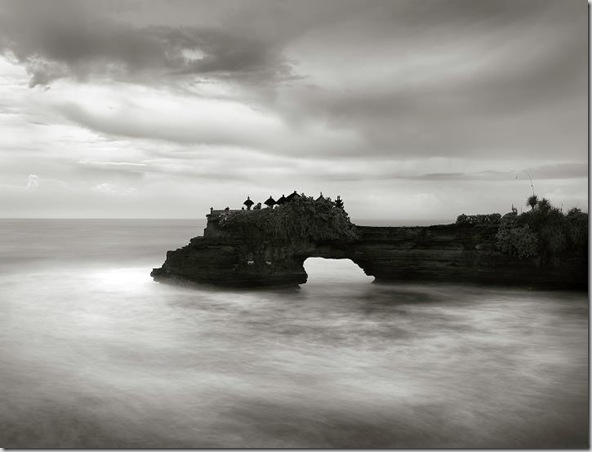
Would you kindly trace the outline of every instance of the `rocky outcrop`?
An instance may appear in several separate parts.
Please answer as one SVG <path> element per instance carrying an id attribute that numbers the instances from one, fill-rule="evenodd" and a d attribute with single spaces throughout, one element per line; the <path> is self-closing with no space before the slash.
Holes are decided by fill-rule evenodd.
<path id="1" fill-rule="evenodd" d="M 230 237 L 222 238 L 197 237 L 192 239 L 188 245 L 180 249 L 167 252 L 167 259 L 161 268 L 154 269 L 151 275 L 158 281 L 193 282 L 232 287 L 237 286 L 275 286 L 304 284 L 307 280 L 307 275 L 302 264 L 307 257 L 301 257 L 302 244 L 294 243 L 251 243 Z"/>
<path id="2" fill-rule="evenodd" d="M 421 227 L 372 227 L 356 226 L 357 240 L 322 242 L 294 239 L 258 239 L 227 232 L 218 227 L 217 219 L 211 218 L 202 237 L 193 238 L 187 246 L 168 253 L 162 268 L 154 269 L 151 275 L 158 281 L 207 283 L 222 286 L 287 286 L 303 284 L 308 280 L 303 263 L 308 257 L 348 258 L 360 266 L 367 275 L 374 276 L 377 282 L 430 281 L 494 284 L 555 288 L 588 289 L 588 255 L 570 256 L 546 265 L 537 259 L 519 260 L 496 251 L 494 245 L 497 227 L 488 225 L 456 224 Z"/>
<path id="3" fill-rule="evenodd" d="M 545 287 L 550 288 L 587 288 L 588 272 L 587 256 L 583 255 L 569 257 L 557 262 L 544 264 L 537 258 L 522 260 L 510 257 L 497 251 L 494 246 L 497 227 L 491 226 L 465 225 L 452 224 L 426 227 L 386 228 L 358 227 L 360 239 L 354 247 L 353 252 L 349 257 L 361 267 L 367 274 L 375 276 L 377 281 L 433 281 Z"/>

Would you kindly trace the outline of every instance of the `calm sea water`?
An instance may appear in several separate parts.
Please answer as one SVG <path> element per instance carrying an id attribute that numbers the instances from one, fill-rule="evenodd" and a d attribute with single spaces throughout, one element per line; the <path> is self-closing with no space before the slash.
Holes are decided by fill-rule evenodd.
<path id="1" fill-rule="evenodd" d="M 162 264 L 166 250 L 184 246 L 190 237 L 201 234 L 204 224 L 198 221 L 0 220 L 0 447 L 51 448 L 312 447 L 317 448 L 588 447 L 588 299 L 583 293 L 492 289 L 439 285 L 375 285 L 352 261 L 307 260 L 309 282 L 298 291 L 239 291 L 181 288 L 152 282 L 149 270 Z"/>

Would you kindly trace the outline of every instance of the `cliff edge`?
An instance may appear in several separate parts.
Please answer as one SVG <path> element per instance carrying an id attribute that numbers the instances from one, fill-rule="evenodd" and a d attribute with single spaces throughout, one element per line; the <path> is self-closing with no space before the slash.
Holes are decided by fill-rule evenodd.
<path id="1" fill-rule="evenodd" d="M 208 222 L 203 236 L 193 238 L 188 245 L 174 251 L 169 251 L 162 267 L 154 269 L 151 274 L 156 281 L 203 283 L 229 287 L 288 286 L 303 284 L 308 280 L 303 263 L 309 256 L 333 259 L 349 258 L 378 282 L 432 281 L 520 286 L 530 286 L 539 288 L 588 290 L 588 266 L 587 245 L 578 252 L 563 252 L 560 256 L 528 255 L 500 251 L 500 215 L 484 216 L 478 221 L 458 221 L 454 224 L 419 227 L 367 227 L 352 224 L 344 210 L 329 200 L 315 200 L 303 198 L 275 209 L 211 211 L 207 216 Z"/>

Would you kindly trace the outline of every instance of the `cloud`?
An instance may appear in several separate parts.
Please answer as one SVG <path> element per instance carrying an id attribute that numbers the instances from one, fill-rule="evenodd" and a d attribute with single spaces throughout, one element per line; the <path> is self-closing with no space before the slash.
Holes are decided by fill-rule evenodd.
<path id="1" fill-rule="evenodd" d="M 366 146 L 357 136 L 354 130 L 333 128 L 320 121 L 315 121 L 304 124 L 292 124 L 274 111 L 263 106 L 252 106 L 238 100 L 189 96 L 167 90 L 123 84 L 88 87 L 68 86 L 69 98 L 66 102 L 60 86 L 46 97 L 48 107 L 71 122 L 110 137 L 129 137 L 144 141 L 156 140 L 185 146 L 185 154 L 194 146 L 232 146 L 259 152 L 296 157 L 322 158 L 327 155 L 360 155 Z"/>
<path id="2" fill-rule="evenodd" d="M 106 110 L 95 104 L 73 100 L 56 106 L 57 110 L 68 119 L 93 130 L 116 136 L 157 139 L 179 143 L 240 144 L 250 146 L 265 139 L 259 132 L 275 133 L 282 125 L 277 119 L 253 110 L 242 104 L 230 101 L 212 101 L 201 98 L 181 98 L 157 91 L 143 91 L 139 93 L 134 88 L 128 89 L 129 95 L 123 98 L 126 93 L 124 88 L 118 93 L 109 89 L 99 90 L 93 93 L 86 91 L 90 96 L 97 96 L 101 93 L 125 100 L 111 110 Z"/>
<path id="3" fill-rule="evenodd" d="M 587 12 L 585 3 L 521 2 L 435 2 L 426 1 L 401 12 L 399 19 L 381 8 L 385 20 L 372 15 L 349 22 L 349 28 L 337 24 L 303 38 L 287 47 L 301 61 L 298 70 L 308 75 L 307 82 L 282 93 L 280 107 L 288 117 L 302 118 L 321 117 L 335 127 L 355 128 L 366 141 L 369 155 L 469 156 L 480 159 L 490 154 L 508 157 L 521 153 L 549 158 L 561 154 L 570 158 L 581 158 L 583 149 L 587 148 Z M 391 29 L 387 30 L 380 25 L 390 20 Z M 366 30 L 372 41 L 361 33 Z"/>
<path id="4" fill-rule="evenodd" d="M 40 184 L 40 179 L 37 175 L 31 174 L 28 177 L 28 179 L 26 188 L 29 190 L 34 190 L 38 188 Z"/>
<path id="5" fill-rule="evenodd" d="M 419 216 L 425 207 L 435 214 L 453 210 L 493 211 L 519 201 L 530 192 L 529 180 L 514 179 L 523 168 L 532 176 L 537 192 L 567 204 L 587 197 L 587 5 L 583 2 L 524 0 L 476 2 L 469 0 L 304 0 L 288 2 L 273 0 L 158 0 L 144 1 L 0 0 L 0 75 L 0 180 L 14 196 L 11 211 L 37 208 L 101 213 L 142 211 L 144 216 L 188 216 L 214 205 L 224 206 L 248 192 L 266 199 L 270 193 L 299 190 L 347 195 L 347 207 L 354 216 L 373 215 L 387 205 L 402 206 L 404 216 Z M 42 174 L 43 190 L 21 197 L 28 175 Z M 95 204 L 85 208 L 85 196 Z M 128 192 L 134 196 L 110 196 Z"/>
<path id="6" fill-rule="evenodd" d="M 26 68 L 31 77 L 29 86 L 46 85 L 60 78 L 83 80 L 94 77 L 108 77 L 112 79 L 144 79 L 146 83 L 156 83 L 159 78 L 180 75 L 195 75 L 247 80 L 255 80 L 260 83 L 269 80 L 278 80 L 292 77 L 291 65 L 281 54 L 281 49 L 271 44 L 246 36 L 238 36 L 225 29 L 208 27 L 132 26 L 103 13 L 99 2 L 92 2 L 90 7 L 73 0 L 35 1 L 2 0 L 0 14 L 0 50 L 11 55 Z"/>
<path id="7" fill-rule="evenodd" d="M 102 193 L 115 193 L 117 192 L 115 188 L 112 184 L 108 183 L 104 183 L 98 184 L 92 187 L 92 190 Z"/>
<path id="8" fill-rule="evenodd" d="M 323 180 L 340 181 L 383 180 L 432 181 L 436 182 L 441 181 L 455 182 L 472 181 L 509 181 L 522 180 L 529 181 L 531 176 L 534 183 L 544 180 L 588 178 L 587 164 L 569 163 L 546 165 L 530 168 L 526 170 L 505 169 L 495 170 L 482 170 L 483 164 L 471 165 L 476 170 L 461 172 L 425 172 L 427 168 L 450 167 L 459 166 L 458 162 L 451 162 L 447 164 L 440 158 L 430 164 L 425 161 L 416 161 L 409 165 L 402 165 L 398 162 L 383 161 L 378 165 L 367 165 L 360 168 L 359 164 L 352 163 L 343 165 L 337 165 L 327 166 L 315 169 L 311 168 L 307 169 L 307 174 L 311 177 Z M 502 163 L 497 165 L 493 162 L 485 162 L 485 166 L 498 166 L 502 167 L 512 166 Z M 464 162 L 464 166 L 469 166 L 468 162 Z"/>
<path id="9" fill-rule="evenodd" d="M 108 182 L 104 182 L 91 187 L 91 190 L 95 192 L 109 195 L 128 196 L 132 195 L 137 192 L 137 188 L 132 186 L 125 187 L 116 185 Z"/>
<path id="10" fill-rule="evenodd" d="M 4 20 L 2 46 L 28 68 L 33 86 L 65 77 L 81 81 L 106 77 L 102 84 L 116 79 L 138 84 L 157 85 L 171 91 L 169 99 L 184 107 L 163 118 L 151 106 L 141 115 L 97 114 L 94 97 L 77 97 L 63 104 L 60 112 L 68 119 L 107 136 L 150 138 L 179 143 L 226 144 L 307 155 L 358 155 L 370 158 L 389 156 L 464 156 L 483 159 L 492 154 L 510 158 L 519 153 L 553 159 L 559 152 L 571 160 L 579 158 L 586 147 L 587 26 L 585 5 L 573 2 L 562 5 L 547 0 L 499 1 L 475 4 L 466 0 L 418 1 L 309 1 L 286 3 L 263 1 L 232 2 L 214 6 L 206 2 L 150 3 L 145 13 L 134 11 L 135 20 L 121 20 L 99 8 L 100 2 L 85 4 L 63 0 L 53 3 L 4 0 L 1 16 Z M 176 82 L 188 76 L 208 79 L 214 88 L 192 89 Z M 197 119 L 191 123 L 188 118 L 195 110 Z M 151 96 L 151 92 L 138 92 L 138 96 Z M 213 111 L 203 118 L 205 107 Z M 146 109 L 146 100 L 136 103 Z M 212 94 L 218 88 L 223 96 Z"/>

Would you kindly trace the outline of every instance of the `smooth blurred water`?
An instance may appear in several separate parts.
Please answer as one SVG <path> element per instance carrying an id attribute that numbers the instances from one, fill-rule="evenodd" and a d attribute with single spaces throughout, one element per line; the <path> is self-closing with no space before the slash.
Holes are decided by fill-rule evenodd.
<path id="1" fill-rule="evenodd" d="M 238 291 L 175 287 L 152 282 L 149 270 L 162 264 L 166 250 L 184 246 L 192 236 L 201 234 L 204 224 L 198 221 L 74 220 L 0 220 L 0 447 L 53 448 L 280 447 L 349 448 L 497 448 L 588 447 L 588 302 L 586 293 L 542 292 L 439 285 L 375 285 L 352 261 L 307 260 L 308 283 L 298 291 Z"/>

